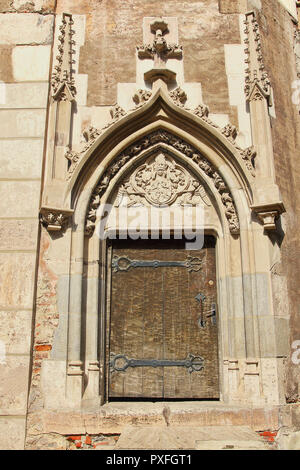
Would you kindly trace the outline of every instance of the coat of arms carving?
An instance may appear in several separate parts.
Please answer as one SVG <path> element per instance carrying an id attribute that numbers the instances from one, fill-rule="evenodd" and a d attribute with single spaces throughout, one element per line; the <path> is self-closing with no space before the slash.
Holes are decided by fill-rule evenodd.
<path id="1" fill-rule="evenodd" d="M 182 206 L 187 205 L 197 206 L 203 201 L 207 206 L 211 206 L 210 201 L 203 186 L 184 168 L 171 158 L 160 152 L 155 158 L 151 158 L 136 169 L 130 177 L 122 185 L 119 190 L 117 198 L 115 202 L 115 207 L 122 206 L 125 198 L 127 207 L 131 207 L 137 205 L 145 205 L 149 204 L 158 207 L 169 206 L 175 203 Z"/>

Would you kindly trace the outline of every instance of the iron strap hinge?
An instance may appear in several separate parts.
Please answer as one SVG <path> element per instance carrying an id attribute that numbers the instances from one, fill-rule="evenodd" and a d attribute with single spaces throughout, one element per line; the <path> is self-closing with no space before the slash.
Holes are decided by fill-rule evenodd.
<path id="1" fill-rule="evenodd" d="M 112 353 L 110 357 L 110 368 L 111 372 L 115 371 L 120 372 L 124 372 L 130 367 L 134 368 L 137 367 L 183 367 L 187 368 L 190 373 L 195 372 L 201 372 L 204 368 L 204 360 L 202 357 L 189 354 L 185 360 L 172 360 L 140 359 L 129 359 L 124 355 L 116 355 Z"/>
<path id="2" fill-rule="evenodd" d="M 112 267 L 114 272 L 127 272 L 130 268 L 149 267 L 153 268 L 164 267 L 182 267 L 187 268 L 189 272 L 199 272 L 202 268 L 203 263 L 203 259 L 191 256 L 187 256 L 187 259 L 184 261 L 174 261 L 152 260 L 132 260 L 124 256 L 119 257 L 115 255 L 112 260 Z"/>

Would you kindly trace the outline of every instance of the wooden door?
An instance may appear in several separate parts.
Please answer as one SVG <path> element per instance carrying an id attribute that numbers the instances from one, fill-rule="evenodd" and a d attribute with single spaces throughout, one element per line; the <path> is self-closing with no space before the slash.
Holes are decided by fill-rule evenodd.
<path id="1" fill-rule="evenodd" d="M 112 256 L 111 306 L 109 332 L 108 395 L 113 398 L 200 399 L 219 399 L 219 393 L 217 319 L 216 317 L 217 307 L 215 257 L 215 242 L 213 237 L 207 237 L 203 249 L 196 251 L 186 251 L 184 241 L 166 240 L 148 241 L 114 241 Z"/>

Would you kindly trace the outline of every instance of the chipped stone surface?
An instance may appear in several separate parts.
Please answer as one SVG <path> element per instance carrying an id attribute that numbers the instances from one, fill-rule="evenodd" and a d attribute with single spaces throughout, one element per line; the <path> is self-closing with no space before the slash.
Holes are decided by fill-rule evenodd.
<path id="1" fill-rule="evenodd" d="M 0 311 L 0 340 L 5 344 L 6 350 L 6 354 L 23 354 L 30 355 L 31 339 L 31 312 L 25 311 Z"/>
<path id="2" fill-rule="evenodd" d="M 27 137 L 39 138 L 44 136 L 46 114 L 45 110 L 10 110 L 12 109 L 6 110 L 0 110 L 0 116 L 2 124 L 0 131 L 0 137 L 12 138 L 16 137 L 18 138 Z"/>
<path id="3" fill-rule="evenodd" d="M 280 429 L 278 434 L 276 440 L 278 447 L 279 450 L 300 450 L 300 431 L 296 429 L 298 428 L 292 428 L 284 427 Z"/>
<path id="4" fill-rule="evenodd" d="M 38 229 L 38 220 L 0 220 L 0 227 L 1 249 L 4 250 L 14 251 L 31 250 L 35 250 L 37 241 Z"/>
<path id="5" fill-rule="evenodd" d="M 6 417 L 0 416 L 0 431 L 1 435 L 0 450 L 24 450 L 25 428 L 25 417 Z"/>
<path id="6" fill-rule="evenodd" d="M 129 426 L 124 429 L 116 446 L 116 450 L 135 449 L 167 449 L 206 449 L 208 445 L 200 445 L 204 442 L 209 443 L 210 447 L 214 446 L 222 448 L 230 443 L 237 443 L 240 441 L 244 441 L 240 446 L 245 445 L 245 441 L 252 441 L 252 446 L 254 442 L 256 448 L 264 449 L 265 445 L 256 433 L 249 428 L 245 427 L 225 426 L 195 427 L 176 426 L 164 427 Z"/>
<path id="7" fill-rule="evenodd" d="M 33 299 L 35 266 L 36 261 L 36 257 L 34 253 L 0 253 L 0 305 L 3 311 L 6 307 L 13 308 L 20 308 L 21 305 L 24 308 L 31 308 Z"/>
<path id="8" fill-rule="evenodd" d="M 6 359 L 5 364 L 0 364 L 0 373 L 1 377 L 0 390 L 0 415 L 25 415 L 27 406 L 27 391 L 28 381 L 29 363 L 30 359 L 29 356 L 7 356 Z"/>
<path id="9" fill-rule="evenodd" d="M 15 83 L 11 84 L 5 84 L 5 100 L 0 101 L 0 108 L 32 108 L 30 109 L 38 108 L 42 108 L 47 107 L 48 91 L 48 83 Z"/>

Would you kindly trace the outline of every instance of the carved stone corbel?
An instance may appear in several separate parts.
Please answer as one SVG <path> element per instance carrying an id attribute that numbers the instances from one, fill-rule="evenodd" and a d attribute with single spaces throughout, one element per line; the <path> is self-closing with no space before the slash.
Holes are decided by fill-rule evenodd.
<path id="1" fill-rule="evenodd" d="M 276 221 L 282 213 L 285 213 L 285 208 L 282 202 L 270 204 L 265 204 L 253 206 L 251 208 L 256 215 L 262 223 L 266 231 L 272 231 L 276 230 Z"/>
<path id="2" fill-rule="evenodd" d="M 74 210 L 52 208 L 44 206 L 40 211 L 40 218 L 41 222 L 46 228 L 50 232 L 54 232 L 63 231 L 67 226 L 74 213 Z"/>

